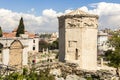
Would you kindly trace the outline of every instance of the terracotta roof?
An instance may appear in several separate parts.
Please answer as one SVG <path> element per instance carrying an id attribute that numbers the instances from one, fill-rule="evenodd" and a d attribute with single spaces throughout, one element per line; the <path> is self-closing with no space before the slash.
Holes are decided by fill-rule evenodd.
<path id="1" fill-rule="evenodd" d="M 3 37 L 11 38 L 16 37 L 17 28 L 15 28 L 12 32 L 8 33 L 9 32 L 3 32 Z M 35 36 L 35 34 L 34 33 L 30 33 L 26 31 L 25 30 L 25 34 L 27 34 L 29 38 L 34 38 Z"/>
<path id="2" fill-rule="evenodd" d="M 28 33 L 28 37 L 30 38 L 34 38 L 35 36 L 35 34 L 33 33 Z"/>
<path id="3" fill-rule="evenodd" d="M 12 37 L 16 37 L 16 34 L 14 33 L 5 33 L 7 32 L 3 33 L 3 37 L 12 38 Z"/>
<path id="4" fill-rule="evenodd" d="M 3 37 L 5 37 L 10 33 L 5 32 L 3 32 Z"/>

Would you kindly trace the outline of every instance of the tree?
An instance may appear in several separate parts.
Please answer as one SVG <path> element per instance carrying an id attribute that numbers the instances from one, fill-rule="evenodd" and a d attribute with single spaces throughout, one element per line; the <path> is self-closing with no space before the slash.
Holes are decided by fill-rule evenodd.
<path id="1" fill-rule="evenodd" d="M 17 37 L 21 36 L 20 35 L 20 34 L 24 34 L 24 27 L 23 18 L 21 17 L 17 31 L 16 36 Z"/>
<path id="2" fill-rule="evenodd" d="M 43 70 L 40 70 L 39 77 L 40 80 L 55 80 L 55 77 L 54 76 L 50 74 L 50 69 L 47 68 Z"/>
<path id="3" fill-rule="evenodd" d="M 47 49 L 49 47 L 49 43 L 44 40 L 40 40 L 39 43 L 39 51 L 42 51 L 44 49 L 42 48 Z"/>
<path id="4" fill-rule="evenodd" d="M 53 44 L 50 44 L 50 49 L 58 49 L 59 47 L 59 43 L 57 38 L 56 40 L 51 43 Z"/>
<path id="5" fill-rule="evenodd" d="M 36 72 L 36 68 L 32 67 L 29 72 L 26 67 L 25 69 L 24 67 L 23 71 L 23 75 L 21 72 L 12 72 L 8 75 L 1 76 L 0 74 L 0 80 L 55 80 L 55 77 L 51 74 L 50 73 L 50 69 L 46 68 L 48 69 L 45 69 L 39 70 L 39 73 L 38 70 Z"/>
<path id="6" fill-rule="evenodd" d="M 0 26 L 0 37 L 4 36 L 2 34 L 2 30 Z"/>
<path id="7" fill-rule="evenodd" d="M 8 74 L 10 75 L 5 75 L 2 80 L 23 80 L 23 76 L 19 73 L 18 72 L 14 72 L 12 73 Z"/>
<path id="8" fill-rule="evenodd" d="M 115 48 L 115 50 L 119 50 L 120 52 L 120 32 L 114 32 L 112 35 L 113 36 L 109 39 L 108 43 L 111 44 L 109 45 Z"/>
<path id="9" fill-rule="evenodd" d="M 41 33 L 40 38 L 44 38 L 42 39 L 47 38 L 49 39 L 51 36 L 51 34 L 42 34 Z"/>
<path id="10" fill-rule="evenodd" d="M 110 61 L 109 65 L 115 67 L 116 68 L 116 72 L 119 77 L 119 73 L 120 61 L 120 33 L 118 32 L 114 32 L 112 35 L 112 36 L 109 40 L 108 42 L 110 46 L 111 46 L 115 49 L 113 50 L 109 50 L 105 52 L 105 55 L 108 61 L 109 60 Z"/>

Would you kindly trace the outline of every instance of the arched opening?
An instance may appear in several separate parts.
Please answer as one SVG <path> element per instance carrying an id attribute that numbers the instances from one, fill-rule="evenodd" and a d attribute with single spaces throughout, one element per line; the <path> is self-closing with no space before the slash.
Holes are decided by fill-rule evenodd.
<path id="1" fill-rule="evenodd" d="M 19 40 L 15 40 L 15 42 L 14 40 L 10 47 L 9 61 L 9 65 L 17 68 L 22 68 L 22 56 L 23 50 L 23 46 Z"/>
<path id="2" fill-rule="evenodd" d="M 2 62 L 2 56 L 3 44 L 0 43 L 0 62 Z"/>
<path id="3" fill-rule="evenodd" d="M 4 45 L 0 43 L 0 53 L 2 53 L 3 46 Z"/>

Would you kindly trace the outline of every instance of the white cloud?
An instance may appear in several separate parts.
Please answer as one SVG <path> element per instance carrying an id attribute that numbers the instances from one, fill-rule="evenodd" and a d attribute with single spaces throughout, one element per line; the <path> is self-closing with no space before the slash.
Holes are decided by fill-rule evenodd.
<path id="1" fill-rule="evenodd" d="M 94 9 L 93 10 L 89 10 L 89 12 L 98 14 L 99 16 L 99 27 L 102 28 L 106 28 L 104 27 L 109 28 L 114 28 L 112 29 L 120 27 L 120 21 L 119 23 L 120 19 L 120 13 L 119 15 L 120 11 L 120 4 L 114 3 L 110 3 L 102 2 L 100 3 L 93 4 L 90 6 L 94 6 Z"/>
<path id="2" fill-rule="evenodd" d="M 23 17 L 26 30 L 34 32 L 53 32 L 58 31 L 58 23 L 57 16 L 64 15 L 62 14 L 68 13 L 74 10 L 71 9 L 68 9 L 63 12 L 58 12 L 52 9 L 46 9 L 42 11 L 42 15 L 40 16 L 35 16 L 35 14 L 27 13 L 22 13 L 14 12 L 10 10 L 4 9 L 0 9 L 0 25 L 4 31 L 11 31 L 16 27 L 18 26 L 20 18 Z M 120 13 L 119 15 L 120 11 L 120 4 L 112 3 L 101 2 L 99 3 L 91 4 L 90 7 L 94 8 L 90 10 L 86 6 L 80 7 L 81 10 L 95 14 L 98 14 L 99 16 L 99 25 L 100 29 L 102 27 L 106 28 L 104 27 L 110 27 L 114 28 L 115 26 L 115 28 L 119 26 L 120 28 Z M 31 11 L 35 12 L 35 9 L 33 8 L 29 11 Z"/>
<path id="3" fill-rule="evenodd" d="M 57 21 L 57 16 L 63 13 L 58 13 L 55 11 L 51 9 L 47 10 L 45 10 L 43 11 L 43 15 L 41 16 L 36 16 L 32 14 L 25 13 L 21 13 L 13 12 L 10 10 L 4 9 L 0 9 L 0 25 L 4 31 L 11 31 L 16 27 L 18 26 L 20 18 L 23 17 L 26 30 L 34 32 L 45 32 L 43 31 L 48 32 L 57 31 L 58 22 Z"/>
<path id="4" fill-rule="evenodd" d="M 46 9 L 42 12 L 43 16 L 44 16 L 48 17 L 53 18 L 57 16 L 57 12 L 52 9 Z"/>
<path id="5" fill-rule="evenodd" d="M 71 12 L 72 11 L 74 10 L 68 9 L 67 10 L 66 9 L 64 13 L 66 14 Z"/>
<path id="6" fill-rule="evenodd" d="M 88 8 L 85 6 L 82 7 L 78 9 L 82 10 L 84 10 L 82 11 L 88 12 Z"/>
<path id="7" fill-rule="evenodd" d="M 101 2 L 102 3 L 90 4 L 93 5 L 95 9 L 94 8 L 93 13 L 97 13 L 101 15 L 107 15 L 110 14 L 108 15 L 112 14 L 116 14 L 117 11 L 117 14 L 120 10 L 120 4 L 115 3 L 111 3 Z"/>
<path id="8" fill-rule="evenodd" d="M 54 11 L 56 10 L 50 9 L 45 9 L 45 11 L 44 9 L 42 13 L 43 17 L 52 18 L 50 19 L 54 18 L 58 18 L 56 17 L 59 16 L 65 13 L 59 12 Z"/>

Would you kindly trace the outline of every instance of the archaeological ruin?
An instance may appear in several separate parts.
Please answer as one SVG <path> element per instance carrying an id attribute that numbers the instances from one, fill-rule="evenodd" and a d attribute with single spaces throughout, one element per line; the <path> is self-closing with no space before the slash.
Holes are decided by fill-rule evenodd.
<path id="1" fill-rule="evenodd" d="M 58 16 L 59 24 L 59 61 L 65 62 L 74 63 L 78 64 L 81 69 L 90 70 L 96 70 L 97 68 L 97 40 L 98 24 L 98 16 L 96 15 L 91 14 L 84 12 L 79 9 L 76 10 L 71 12 L 67 14 L 63 15 L 59 17 Z"/>

